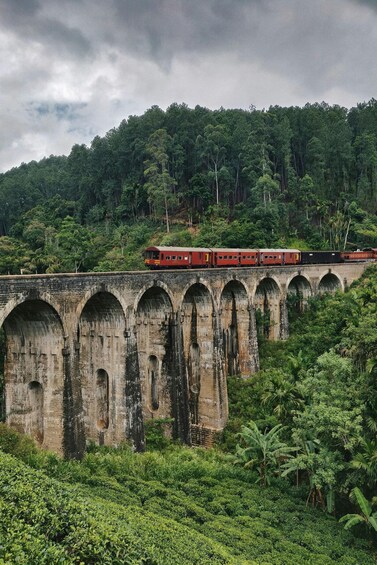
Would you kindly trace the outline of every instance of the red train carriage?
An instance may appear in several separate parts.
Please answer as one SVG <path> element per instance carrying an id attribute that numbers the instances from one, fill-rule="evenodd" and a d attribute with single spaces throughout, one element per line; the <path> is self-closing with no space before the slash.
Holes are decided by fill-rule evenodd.
<path id="1" fill-rule="evenodd" d="M 294 249 L 259 249 L 259 265 L 290 265 L 299 264 L 301 259 L 301 251 Z"/>
<path id="2" fill-rule="evenodd" d="M 215 249 L 211 249 L 211 267 L 236 267 L 240 265 L 240 249 L 222 248 L 217 248 Z"/>
<path id="3" fill-rule="evenodd" d="M 350 252 L 341 252 L 341 259 L 344 261 L 348 261 L 352 262 L 355 261 L 357 262 L 372 261 L 376 260 L 377 256 L 377 249 L 371 249 L 367 249 L 354 251 Z"/>
<path id="4" fill-rule="evenodd" d="M 239 251 L 240 255 L 239 259 L 241 267 L 242 266 L 257 266 L 259 263 L 259 250 L 255 249 L 240 249 Z"/>
<path id="5" fill-rule="evenodd" d="M 160 269 L 195 268 L 211 267 L 211 250 L 207 248 L 196 248 L 152 246 L 146 249 L 144 262 L 149 267 L 153 269 Z"/>

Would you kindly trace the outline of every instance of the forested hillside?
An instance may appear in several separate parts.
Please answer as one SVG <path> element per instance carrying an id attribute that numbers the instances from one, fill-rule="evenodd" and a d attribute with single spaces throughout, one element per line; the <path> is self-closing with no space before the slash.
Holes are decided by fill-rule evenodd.
<path id="1" fill-rule="evenodd" d="M 0 177 L 0 273 L 78 271 L 140 268 L 142 264 L 140 252 L 147 243 L 241 246 L 272 246 L 287 245 L 315 248 L 353 248 L 377 244 L 377 101 L 372 100 L 349 110 L 325 104 L 308 104 L 304 107 L 271 107 L 267 110 L 217 110 L 173 104 L 165 111 L 153 106 L 141 116 L 131 116 L 102 138 L 96 136 L 89 147 L 75 144 L 68 157 L 51 157 L 15 168 Z"/>

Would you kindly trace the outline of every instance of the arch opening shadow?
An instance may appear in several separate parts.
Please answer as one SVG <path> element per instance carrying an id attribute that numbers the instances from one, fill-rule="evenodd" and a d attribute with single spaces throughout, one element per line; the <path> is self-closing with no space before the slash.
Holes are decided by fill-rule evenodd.
<path id="1" fill-rule="evenodd" d="M 65 418 L 63 408 L 64 384 L 64 362 L 62 353 L 64 348 L 63 327 L 59 316 L 52 306 L 41 300 L 27 300 L 14 308 L 4 321 L 5 346 L 6 354 L 4 368 L 6 419 L 7 423 L 19 431 L 30 435 L 43 447 L 60 453 L 64 451 L 63 441 L 64 435 L 63 422 Z"/>
<path id="2" fill-rule="evenodd" d="M 222 335 L 223 341 L 223 349 L 225 365 L 225 373 L 228 375 L 250 375 L 252 370 L 251 361 L 250 341 L 252 328 L 251 327 L 249 300 L 244 286 L 238 281 L 234 280 L 227 283 L 222 292 L 220 302 Z"/>
<path id="3" fill-rule="evenodd" d="M 341 282 L 338 276 L 333 273 L 328 273 L 322 277 L 318 286 L 318 294 L 330 293 L 334 293 L 342 288 Z"/>
<path id="4" fill-rule="evenodd" d="M 223 374 L 221 359 L 217 354 L 221 346 L 221 330 L 216 325 L 212 298 L 208 289 L 202 283 L 195 283 L 186 292 L 181 305 L 181 320 L 185 361 L 187 369 L 188 380 L 190 417 L 193 443 L 198 444 L 203 442 L 199 435 L 200 428 L 216 429 L 220 427 L 227 406 L 226 401 L 226 391 L 221 378 Z"/>
<path id="5" fill-rule="evenodd" d="M 88 300 L 83 309 L 80 318 L 77 333 L 77 337 L 79 344 L 79 369 L 82 395 L 84 422 L 86 439 L 103 444 L 110 445 L 122 441 L 124 437 L 126 415 L 125 400 L 125 356 L 126 352 L 125 337 L 126 320 L 122 306 L 116 297 L 109 292 L 102 291 L 95 294 Z"/>
<path id="6" fill-rule="evenodd" d="M 290 319 L 294 319 L 296 317 L 304 311 L 312 294 L 312 288 L 309 282 L 306 278 L 301 275 L 296 275 L 290 282 L 287 289 L 288 314 Z"/>
<path id="7" fill-rule="evenodd" d="M 254 305 L 256 312 L 256 318 L 258 337 L 272 340 L 279 339 L 280 333 L 280 319 L 281 315 L 280 308 L 280 301 L 281 299 L 279 286 L 272 278 L 266 277 L 260 281 L 257 287 L 254 298 Z"/>
<path id="8" fill-rule="evenodd" d="M 141 297 L 137 306 L 136 317 L 137 343 L 144 418 L 168 418 L 172 416 L 172 388 L 174 380 L 172 362 L 175 344 L 172 335 L 171 327 L 173 315 L 173 308 L 169 297 L 165 290 L 157 285 L 146 290 Z"/>

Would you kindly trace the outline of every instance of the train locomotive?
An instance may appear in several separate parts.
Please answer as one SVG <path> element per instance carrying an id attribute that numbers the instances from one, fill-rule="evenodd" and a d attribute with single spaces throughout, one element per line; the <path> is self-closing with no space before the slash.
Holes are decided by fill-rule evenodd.
<path id="1" fill-rule="evenodd" d="M 220 268 L 243 267 L 298 265 L 343 263 L 348 262 L 373 262 L 377 260 L 377 248 L 370 248 L 351 252 L 329 251 L 302 251 L 295 249 L 255 249 L 221 248 L 175 247 L 151 246 L 144 251 L 144 264 L 151 269 L 180 269 L 203 268 Z"/>

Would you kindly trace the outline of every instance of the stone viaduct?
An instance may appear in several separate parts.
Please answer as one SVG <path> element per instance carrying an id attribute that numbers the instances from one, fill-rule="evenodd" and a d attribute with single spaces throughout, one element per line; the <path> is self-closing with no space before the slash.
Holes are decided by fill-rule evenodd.
<path id="1" fill-rule="evenodd" d="M 228 411 L 226 377 L 235 373 L 247 377 L 259 368 L 256 326 L 256 311 L 263 315 L 265 333 L 271 339 L 285 339 L 288 334 L 287 298 L 292 294 L 301 308 L 311 295 L 343 289 L 361 275 L 367 264 L 350 264 L 171 271 L 10 276 L 0 277 L 0 326 L 4 329 L 6 351 L 4 365 L 6 422 L 17 430 L 30 434 L 44 447 L 71 457 L 82 457 L 87 440 L 114 446 L 127 438 L 140 451 L 144 446 L 144 421 L 156 418 L 172 418 L 171 434 L 189 444 L 210 445 L 214 434 L 226 425 Z"/>

